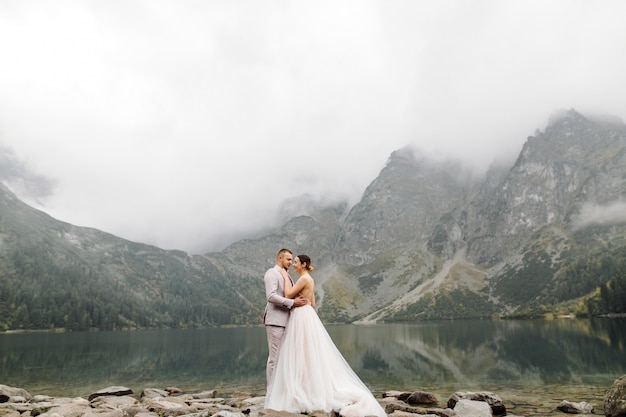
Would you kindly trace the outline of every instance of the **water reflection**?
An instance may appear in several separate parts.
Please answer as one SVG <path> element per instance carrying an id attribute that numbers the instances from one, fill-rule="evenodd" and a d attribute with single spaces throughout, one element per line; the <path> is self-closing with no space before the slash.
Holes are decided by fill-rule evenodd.
<path id="1" fill-rule="evenodd" d="M 439 390 L 511 388 L 519 387 L 564 386 L 586 384 L 607 388 L 617 378 L 626 373 L 626 357 L 624 350 L 626 335 L 626 321 L 622 319 L 586 320 L 578 319 L 547 321 L 463 321 L 410 324 L 380 324 L 371 326 L 331 325 L 327 329 L 340 350 L 366 384 L 376 391 L 391 389 L 426 389 Z M 93 391 L 109 385 L 124 385 L 138 391 L 146 387 L 162 388 L 173 385 L 188 390 L 216 388 L 225 393 L 239 389 L 248 390 L 262 395 L 265 383 L 264 373 L 267 350 L 265 332 L 262 327 L 246 328 L 50 334 L 0 334 L 0 383 L 25 388 L 33 393 L 86 396 Z"/>

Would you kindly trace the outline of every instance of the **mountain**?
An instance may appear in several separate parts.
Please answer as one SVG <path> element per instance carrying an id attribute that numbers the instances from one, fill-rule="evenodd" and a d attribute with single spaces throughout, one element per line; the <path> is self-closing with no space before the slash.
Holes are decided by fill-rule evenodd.
<path id="1" fill-rule="evenodd" d="M 394 152 L 355 206 L 324 206 L 306 198 L 286 204 L 284 213 L 294 213 L 282 226 L 234 243 L 219 253 L 191 256 L 121 239 L 98 230 L 73 226 L 56 220 L 24 204 L 4 186 L 0 186 L 0 329 L 64 327 L 68 329 L 208 326 L 213 325 L 259 323 L 264 305 L 263 272 L 274 263 L 275 252 L 282 246 L 312 256 L 319 314 L 323 320 L 361 322 L 502 316 L 513 317 L 553 314 L 589 314 L 626 313 L 626 125 L 613 118 L 588 117 L 571 110 L 553 115 L 545 129 L 528 138 L 513 166 L 494 166 L 480 179 L 454 161 L 434 161 L 407 147 Z"/>
<path id="2" fill-rule="evenodd" d="M 91 328 L 111 329 L 147 327 L 183 327 L 249 323 L 259 319 L 258 303 L 251 303 L 263 290 L 257 278 L 233 271 L 226 272 L 218 262 L 208 257 L 190 256 L 181 251 L 167 251 L 151 246 L 128 241 L 94 229 L 77 227 L 57 220 L 24 204 L 4 186 L 0 184 L 0 329 L 39 328 L 61 328 L 83 330 Z"/>

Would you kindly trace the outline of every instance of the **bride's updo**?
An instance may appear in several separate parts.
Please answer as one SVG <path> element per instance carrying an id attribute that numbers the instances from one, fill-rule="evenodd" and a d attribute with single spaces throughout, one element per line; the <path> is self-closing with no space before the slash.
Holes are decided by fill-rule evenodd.
<path id="1" fill-rule="evenodd" d="M 297 257 L 304 266 L 306 270 L 310 272 L 313 271 L 313 268 L 311 264 L 311 260 L 309 256 L 307 255 L 301 254 L 303 255 L 298 255 Z"/>

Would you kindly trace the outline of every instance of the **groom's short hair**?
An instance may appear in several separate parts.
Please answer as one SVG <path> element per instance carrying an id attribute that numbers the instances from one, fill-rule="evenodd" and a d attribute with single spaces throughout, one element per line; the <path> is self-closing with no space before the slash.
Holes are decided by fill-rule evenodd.
<path id="1" fill-rule="evenodd" d="M 293 254 L 292 251 L 286 248 L 281 248 L 278 252 L 276 257 L 277 259 L 281 257 L 284 253 L 288 253 Z"/>

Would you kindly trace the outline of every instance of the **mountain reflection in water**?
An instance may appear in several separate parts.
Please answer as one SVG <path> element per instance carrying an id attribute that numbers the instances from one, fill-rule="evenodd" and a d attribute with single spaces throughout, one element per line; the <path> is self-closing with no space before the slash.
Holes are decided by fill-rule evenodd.
<path id="1" fill-rule="evenodd" d="M 626 319 L 559 319 L 555 320 L 502 321 L 477 320 L 369 325 L 328 325 L 327 329 L 339 349 L 356 372 L 375 393 L 390 390 L 424 390 L 448 394 L 458 390 L 488 390 L 496 392 L 538 392 L 570 390 L 574 387 L 603 393 L 615 379 L 626 373 Z M 90 393 L 110 385 L 125 385 L 138 393 L 144 388 L 162 388 L 176 386 L 187 391 L 217 389 L 222 395 L 241 390 L 264 396 L 267 349 L 264 327 L 176 330 L 152 330 L 127 332 L 51 333 L 0 334 L 0 384 L 24 388 L 32 394 L 87 397 Z"/>

